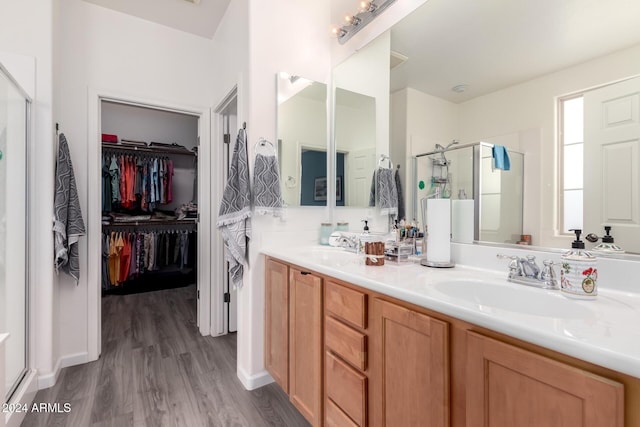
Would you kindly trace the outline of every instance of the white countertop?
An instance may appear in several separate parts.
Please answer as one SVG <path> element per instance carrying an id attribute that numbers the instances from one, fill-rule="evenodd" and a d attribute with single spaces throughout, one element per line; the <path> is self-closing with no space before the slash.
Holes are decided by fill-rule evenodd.
<path id="1" fill-rule="evenodd" d="M 305 268 L 453 317 L 635 377 L 640 378 L 640 294 L 599 287 L 597 298 L 589 301 L 569 299 L 559 291 L 545 290 L 506 282 L 507 270 L 502 271 L 485 270 L 459 265 L 449 269 L 435 269 L 413 264 L 398 265 L 387 263 L 382 267 L 366 266 L 362 257 L 333 248 L 319 247 L 289 248 L 271 247 L 262 249 L 262 253 Z"/>

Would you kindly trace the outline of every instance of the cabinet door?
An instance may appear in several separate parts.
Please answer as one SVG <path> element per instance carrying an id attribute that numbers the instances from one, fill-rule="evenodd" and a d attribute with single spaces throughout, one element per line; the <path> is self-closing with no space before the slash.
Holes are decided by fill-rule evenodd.
<path id="1" fill-rule="evenodd" d="M 623 385 L 533 353 L 472 332 L 467 332 L 467 391 L 466 398 L 468 427 L 556 426 L 569 427 L 623 427 Z"/>
<path id="2" fill-rule="evenodd" d="M 371 360 L 373 371 L 372 409 L 371 426 L 410 426 L 443 427 L 449 424 L 449 385 L 448 324 L 407 308 L 375 298 L 373 306 L 372 329 L 372 345 Z"/>
<path id="3" fill-rule="evenodd" d="M 290 400 L 313 426 L 319 426 L 322 422 L 322 409 L 321 405 L 322 389 L 321 371 L 322 367 L 322 279 L 312 274 L 291 268 L 290 272 L 289 309 L 290 316 L 289 331 L 290 335 L 289 386 L 289 392 Z"/>
<path id="4" fill-rule="evenodd" d="M 267 370 L 284 391 L 288 393 L 289 386 L 289 287 L 288 266 L 268 258 L 265 267 L 265 366 Z"/>

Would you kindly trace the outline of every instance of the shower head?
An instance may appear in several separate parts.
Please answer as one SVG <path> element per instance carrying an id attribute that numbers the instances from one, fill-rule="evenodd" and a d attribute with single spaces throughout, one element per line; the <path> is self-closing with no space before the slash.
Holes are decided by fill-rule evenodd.
<path id="1" fill-rule="evenodd" d="M 449 148 L 453 145 L 459 144 L 459 141 L 454 139 L 450 144 L 448 144 L 446 148 L 445 149 L 445 150 Z"/>

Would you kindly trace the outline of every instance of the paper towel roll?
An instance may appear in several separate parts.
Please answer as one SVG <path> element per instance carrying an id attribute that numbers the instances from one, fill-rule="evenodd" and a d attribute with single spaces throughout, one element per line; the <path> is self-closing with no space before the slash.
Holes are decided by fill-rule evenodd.
<path id="1" fill-rule="evenodd" d="M 427 217 L 427 234 L 426 257 L 429 262 L 446 263 L 450 262 L 451 258 L 450 236 L 451 230 L 451 203 L 450 199 L 428 199 L 426 215 Z"/>
<path id="2" fill-rule="evenodd" d="M 452 200 L 452 241 L 460 243 L 472 243 L 474 239 L 474 200 L 470 199 L 464 200 Z"/>

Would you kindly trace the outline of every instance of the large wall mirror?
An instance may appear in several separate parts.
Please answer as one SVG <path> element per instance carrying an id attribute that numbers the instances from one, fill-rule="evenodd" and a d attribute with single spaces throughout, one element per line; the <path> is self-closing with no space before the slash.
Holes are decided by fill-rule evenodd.
<path id="1" fill-rule="evenodd" d="M 371 43 L 334 68 L 332 75 L 333 95 L 333 139 L 335 150 L 332 169 L 336 180 L 336 205 L 340 206 L 361 208 L 368 207 L 372 178 L 377 162 L 377 156 L 388 153 L 389 141 L 389 34 L 387 33 Z"/>
<path id="2" fill-rule="evenodd" d="M 277 141 L 283 199 L 286 206 L 327 206 L 327 88 L 326 84 L 310 80 L 303 77 L 282 72 L 277 74 Z"/>
<path id="3" fill-rule="evenodd" d="M 389 52 L 390 131 L 391 139 L 388 149 L 394 163 L 407 164 L 416 154 L 433 152 L 437 144 L 446 146 L 456 139 L 463 145 L 486 141 L 503 145 L 510 151 L 524 153 L 522 233 L 531 235 L 533 245 L 566 248 L 572 239 L 566 229 L 581 224 L 585 231 L 603 235 L 603 225 L 611 225 L 616 242 L 628 252 L 640 253 L 640 184 L 637 172 L 640 168 L 639 87 L 625 87 L 618 92 L 618 83 L 633 84 L 640 72 L 640 2 L 617 0 L 606 2 L 506 2 L 495 0 L 472 3 L 461 0 L 429 0 L 390 29 Z M 578 113 L 576 132 L 557 128 L 562 122 L 562 100 L 583 96 L 585 105 Z M 407 207 L 418 206 L 415 189 L 405 185 Z M 403 167 L 405 183 L 414 183 L 413 171 Z M 574 206 L 581 206 L 582 210 L 574 218 L 563 213 Z"/>

